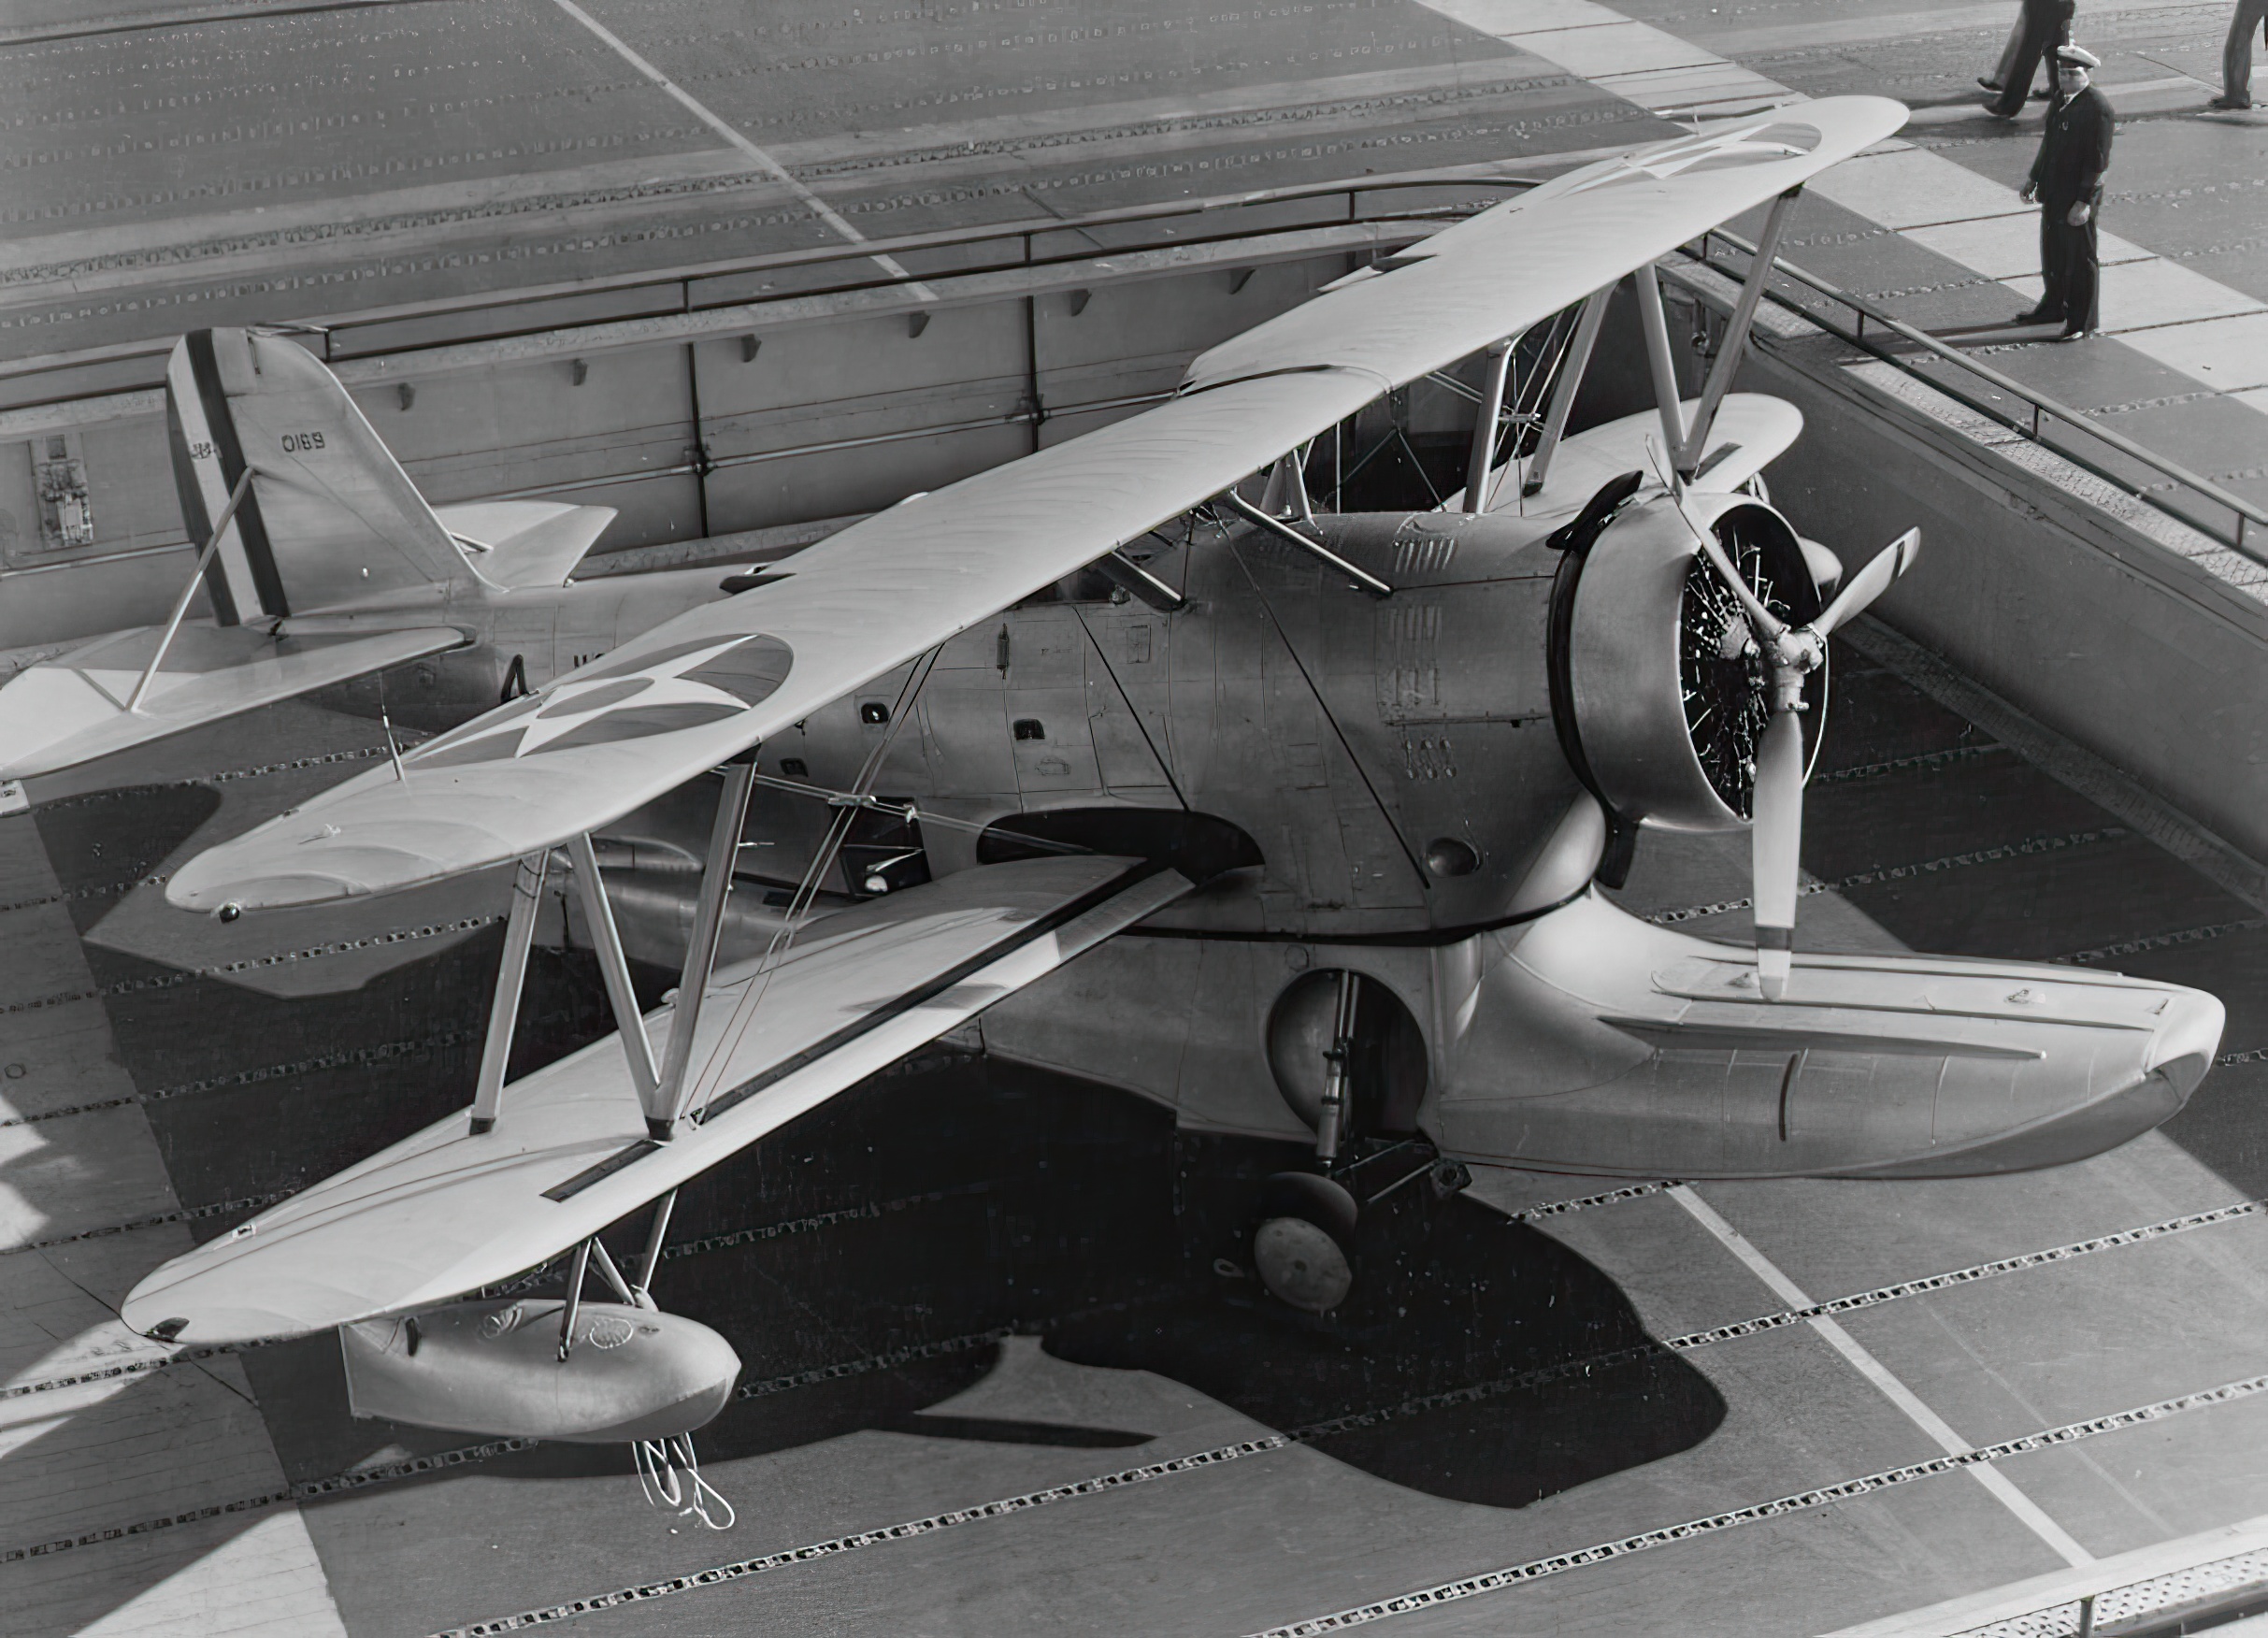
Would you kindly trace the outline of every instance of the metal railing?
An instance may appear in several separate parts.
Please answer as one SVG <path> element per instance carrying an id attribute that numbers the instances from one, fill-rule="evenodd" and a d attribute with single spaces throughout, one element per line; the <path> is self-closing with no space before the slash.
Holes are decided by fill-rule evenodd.
<path id="1" fill-rule="evenodd" d="M 1503 174 L 1489 166 L 1462 166 L 1282 187 L 1084 213 L 953 228 L 435 299 L 276 323 L 276 329 L 304 333 L 326 362 L 538 334 L 587 324 L 676 317 L 705 311 L 1078 264 L 1102 257 L 1229 243 L 1321 228 L 1410 223 L 1416 239 L 1428 227 L 1471 216 L 1472 203 L 1407 204 L 1400 197 L 1413 191 L 1502 190 L 1533 188 L 1539 178 Z M 0 362 L 0 404 L 22 409 L 158 386 L 175 338 L 165 337 Z M 98 386 L 57 381 L 47 394 L 33 382 L 73 375 L 100 377 Z M 1203 230 L 1176 232 L 1169 224 L 1194 222 Z M 1168 224 L 1162 234 L 1126 231 Z"/>
<path id="2" fill-rule="evenodd" d="M 2268 563 L 2268 511 L 2161 454 L 2094 422 L 2088 414 L 2026 385 L 1867 301 L 1776 257 L 1770 270 L 1856 315 L 1850 325 L 1839 324 L 1814 307 L 1766 286 L 1765 297 L 1822 331 L 1913 378 L 1967 409 L 2019 435 L 2142 502 L 2257 562 Z M 1756 245 L 1730 232 L 1718 229 L 1701 239 L 1699 264 L 1739 282 L 1755 276 Z M 2164 483 L 2139 481 L 2069 440 L 2052 436 L 2059 425 L 2160 476 Z M 1917 367 L 1910 353 L 1916 349 L 1956 368 L 1956 380 Z M 1712 244 L 1722 244 L 1749 259 L 1745 272 L 1737 272 L 1710 254 Z M 2186 490 L 2205 503 L 2205 515 L 2168 502 L 2166 488 Z M 1902 352 L 1883 344 L 1880 336 L 1894 337 L 1907 345 Z M 1963 385 L 1962 376 L 1989 391 Z M 2229 513 L 2232 524 L 2212 514 Z"/>

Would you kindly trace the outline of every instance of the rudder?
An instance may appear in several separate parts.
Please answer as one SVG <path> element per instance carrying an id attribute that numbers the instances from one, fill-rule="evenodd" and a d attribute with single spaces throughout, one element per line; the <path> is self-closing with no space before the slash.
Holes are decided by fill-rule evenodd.
<path id="1" fill-rule="evenodd" d="M 334 375 L 306 350 L 283 337 L 228 327 L 191 332 L 174 349 L 166 381 L 168 432 L 184 523 L 194 542 L 202 545 L 248 465 L 252 481 L 206 572 L 215 619 L 222 625 L 359 601 L 376 595 L 476 579 L 465 556 Z"/>

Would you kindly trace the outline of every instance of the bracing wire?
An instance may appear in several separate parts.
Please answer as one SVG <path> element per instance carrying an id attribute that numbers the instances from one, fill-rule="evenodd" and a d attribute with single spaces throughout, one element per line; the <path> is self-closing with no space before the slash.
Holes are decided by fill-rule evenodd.
<path id="1" fill-rule="evenodd" d="M 871 788 L 940 654 L 941 644 L 926 652 L 912 668 L 892 707 L 889 725 L 860 768 L 850 790 L 839 800 L 836 814 L 796 890 L 731 1017 L 701 1068 L 699 1103 L 692 1117 L 696 1124 L 702 1119 L 723 1072 L 753 1025 L 768 984 L 790 949 L 826 873 L 840 855 L 859 809 L 869 803 Z"/>

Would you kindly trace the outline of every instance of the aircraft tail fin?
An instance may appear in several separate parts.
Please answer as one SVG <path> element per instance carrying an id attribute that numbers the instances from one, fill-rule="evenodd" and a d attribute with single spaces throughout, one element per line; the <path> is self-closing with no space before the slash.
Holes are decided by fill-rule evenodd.
<path id="1" fill-rule="evenodd" d="M 168 366 L 166 389 L 169 438 L 185 525 L 193 540 L 202 545 L 248 467 L 252 481 L 207 570 L 208 594 L 220 625 L 357 603 L 379 594 L 480 580 L 463 553 L 329 368 L 287 337 L 236 327 L 190 332 L 177 346 Z"/>

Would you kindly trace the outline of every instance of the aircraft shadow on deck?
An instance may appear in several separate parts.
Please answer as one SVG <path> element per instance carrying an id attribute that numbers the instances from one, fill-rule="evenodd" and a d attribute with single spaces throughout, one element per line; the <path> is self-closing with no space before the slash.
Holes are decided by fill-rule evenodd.
<path id="1" fill-rule="evenodd" d="M 831 1220 L 668 1260 L 655 1287 L 664 1305 L 717 1327 L 742 1354 L 743 1382 L 764 1384 L 853 1360 L 857 1372 L 737 1401 L 700 1440 L 711 1460 L 759 1455 L 867 1430 L 1136 1453 L 1157 1430 L 963 1415 L 942 1406 L 994 1369 L 993 1330 L 1035 1334 L 1062 1361 L 1167 1376 L 1375 1476 L 1443 1498 L 1513 1507 L 1694 1445 L 1723 1419 L 1724 1402 L 1698 1371 L 1649 1345 L 1634 1311 L 1607 1276 L 1548 1237 L 1464 1197 L 1437 1201 L 1419 1181 L 1368 1214 L 1356 1295 L 1327 1323 L 1286 1311 L 1215 1263 L 1242 1261 L 1259 1178 L 1301 1162 L 1296 1145 L 1175 1134 L 1169 1114 L 1134 1097 L 1071 1079 L 939 1050 L 870 1080 L 686 1188 L 670 1236 L 678 1243 L 823 1216 Z M 348 993 L 293 1001 L 196 976 L 109 999 L 120 1056 L 144 1091 L 226 1080 L 254 1066 L 349 1059 L 152 1101 L 146 1109 L 183 1205 L 251 1198 L 308 1184 L 457 1107 L 468 1097 L 498 936 L 493 929 Z M 285 1468 L 294 1480 L 336 1474 L 390 1443 L 414 1454 L 466 1444 L 467 1437 L 350 1419 L 334 1346 L 326 1337 L 245 1355 Z M 151 790 L 79 808 L 64 826 L 42 825 L 65 891 L 117 881 L 126 859 L 160 858 L 206 812 L 190 793 Z M 514 1056 L 516 1074 L 583 1043 L 608 1027 L 595 964 L 572 952 L 533 964 Z M 619 1448 L 538 1448 L 471 1471 L 547 1474 L 624 1472 Z M 98 984 L 172 976 L 168 970 L 90 944 Z M 1428 1409 L 1408 1401 L 1482 1386 L 1482 1395 Z M 645 1229 L 641 1215 L 612 1236 L 625 1257 Z M 226 1231 L 242 1213 L 194 1223 L 200 1240 Z M 950 1339 L 950 1350 L 883 1363 L 885 1357 Z M 1369 1414 L 1369 1424 L 1313 1433 L 1316 1424 Z"/>

